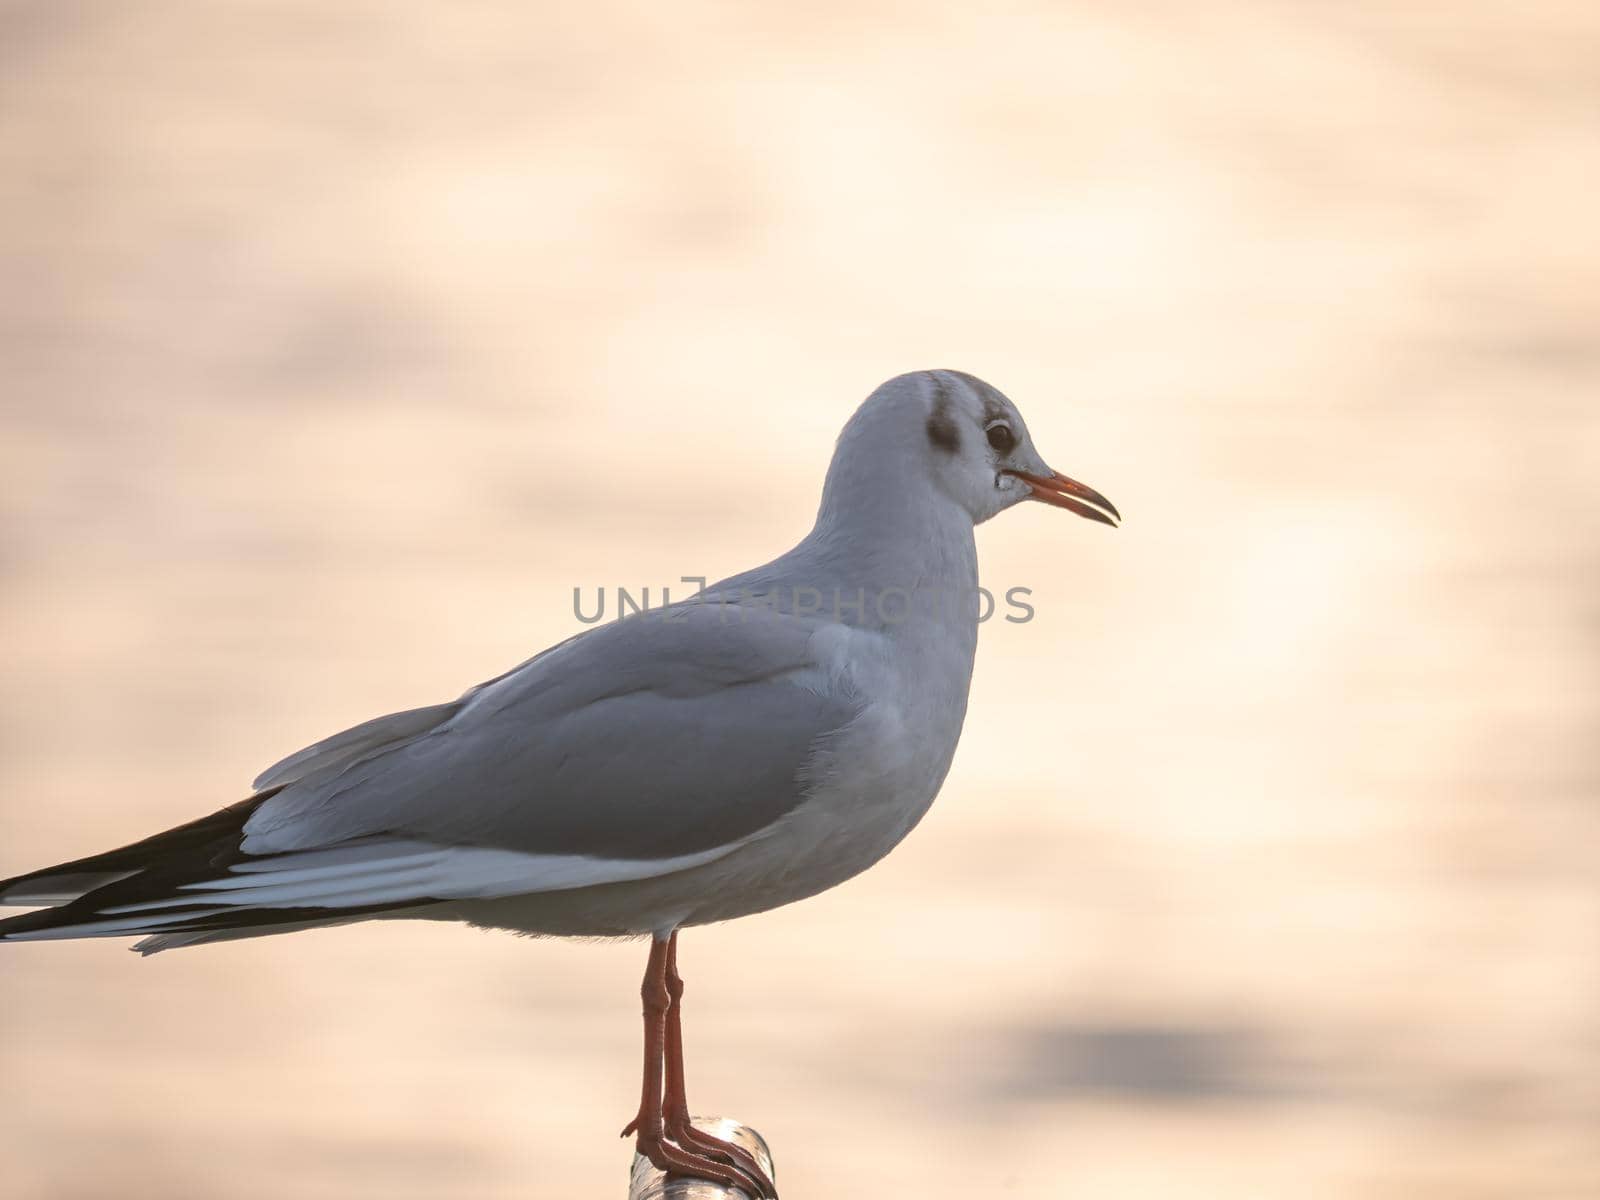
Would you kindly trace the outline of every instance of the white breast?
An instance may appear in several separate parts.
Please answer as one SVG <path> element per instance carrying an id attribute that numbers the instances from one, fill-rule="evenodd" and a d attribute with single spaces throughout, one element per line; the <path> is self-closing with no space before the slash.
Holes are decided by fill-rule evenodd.
<path id="1" fill-rule="evenodd" d="M 964 719 L 976 628 L 965 638 L 959 630 L 909 638 L 833 624 L 817 634 L 818 682 L 842 690 L 861 706 L 857 719 L 820 745 L 804 776 L 809 797 L 785 818 L 703 873 L 719 885 L 684 921 L 694 925 L 762 911 L 819 893 L 868 868 L 895 847 L 929 809 L 950 766 Z"/>

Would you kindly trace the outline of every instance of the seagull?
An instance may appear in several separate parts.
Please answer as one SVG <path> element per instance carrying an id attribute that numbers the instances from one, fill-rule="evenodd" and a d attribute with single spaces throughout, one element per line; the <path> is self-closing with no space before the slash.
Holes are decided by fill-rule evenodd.
<path id="1" fill-rule="evenodd" d="M 531 935 L 650 938 L 643 985 L 644 1061 L 640 1108 L 625 1129 L 640 1153 L 671 1176 L 706 1179 L 775 1200 L 773 1180 L 748 1151 L 691 1125 L 684 1078 L 677 940 L 680 929 L 751 915 L 815 895 L 858 874 L 894 849 L 931 806 L 950 768 L 965 718 L 980 619 L 975 526 L 1029 498 L 1114 527 L 1121 515 L 1101 494 L 1047 467 L 1014 404 L 992 386 L 965 372 L 932 369 L 891 378 L 863 401 L 839 435 L 813 529 L 787 553 L 678 602 L 590 628 L 449 702 L 377 717 L 304 748 L 261 773 L 249 798 L 131 845 L 0 881 L 0 903 L 36 909 L 0 922 L 0 941 L 135 936 L 141 953 L 373 919 L 441 919 Z"/>

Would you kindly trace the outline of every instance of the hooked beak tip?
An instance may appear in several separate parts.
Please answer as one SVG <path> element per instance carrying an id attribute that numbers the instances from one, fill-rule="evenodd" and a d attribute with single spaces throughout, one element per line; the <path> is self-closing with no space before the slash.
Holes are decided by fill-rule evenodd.
<path id="1" fill-rule="evenodd" d="M 1046 476 L 1015 470 L 1006 471 L 1029 485 L 1031 497 L 1056 507 L 1064 508 L 1081 516 L 1115 528 L 1120 525 L 1121 515 L 1113 504 L 1097 491 L 1058 472 Z"/>

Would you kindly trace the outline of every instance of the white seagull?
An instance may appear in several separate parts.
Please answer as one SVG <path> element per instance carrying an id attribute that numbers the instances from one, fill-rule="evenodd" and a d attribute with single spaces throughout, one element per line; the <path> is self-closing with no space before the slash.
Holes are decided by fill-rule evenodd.
<path id="1" fill-rule="evenodd" d="M 623 1134 L 637 1133 L 637 1150 L 669 1174 L 709 1179 L 775 1198 L 774 1183 L 746 1150 L 691 1127 L 684 1086 L 675 948 L 678 929 L 757 913 L 817 894 L 865 870 L 897 845 L 928 809 L 948 772 L 964 721 L 977 638 L 978 584 L 974 526 L 1031 497 L 1113 526 L 1121 517 L 1103 496 L 1047 467 L 1015 406 L 995 388 L 964 372 L 937 370 L 900 375 L 874 390 L 844 427 L 829 468 L 814 529 L 788 553 L 673 605 L 589 629 L 450 702 L 378 717 L 293 754 L 259 775 L 250 798 L 141 842 L 0 882 L 0 903 L 39 908 L 0 922 L 4 942 L 139 934 L 142 953 L 374 918 L 450 920 L 538 935 L 651 937 L 644 988 L 645 1057 L 641 1107 Z"/>

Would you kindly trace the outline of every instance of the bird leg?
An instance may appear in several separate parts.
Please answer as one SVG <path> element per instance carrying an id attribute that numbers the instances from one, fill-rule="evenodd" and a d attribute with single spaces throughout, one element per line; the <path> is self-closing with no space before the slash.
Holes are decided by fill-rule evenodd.
<path id="1" fill-rule="evenodd" d="M 749 1196 L 775 1200 L 776 1191 L 761 1171 L 752 1176 L 725 1156 L 723 1162 L 692 1148 L 668 1133 L 663 1104 L 663 1084 L 669 1016 L 673 998 L 666 981 L 671 939 L 653 939 L 641 991 L 644 1027 L 644 1062 L 640 1109 L 621 1135 L 637 1134 L 636 1151 L 669 1175 L 703 1179 L 743 1189 Z M 681 1093 L 681 1037 L 677 1073 Z M 720 1149 L 727 1145 L 716 1139 L 708 1139 Z M 707 1139 L 696 1131 L 696 1141 Z"/>
<path id="2" fill-rule="evenodd" d="M 664 1018 L 670 999 L 661 976 L 666 960 L 666 943 L 653 939 L 641 990 L 643 1006 L 644 1046 L 642 1093 L 639 1111 L 620 1134 L 624 1137 L 637 1131 L 642 1139 L 648 1131 L 658 1136 L 661 1130 L 661 1093 L 663 1060 Z"/>
<path id="3" fill-rule="evenodd" d="M 676 940 L 677 934 L 675 930 L 667 942 L 665 980 L 670 1000 L 665 1033 L 664 1058 L 664 1099 L 663 1112 L 666 1135 L 681 1146 L 729 1164 L 750 1178 L 745 1190 L 752 1196 L 776 1200 L 777 1194 L 775 1186 L 756 1158 L 742 1146 L 713 1136 L 693 1127 L 687 1101 L 681 1021 L 683 982 L 677 970 Z"/>

